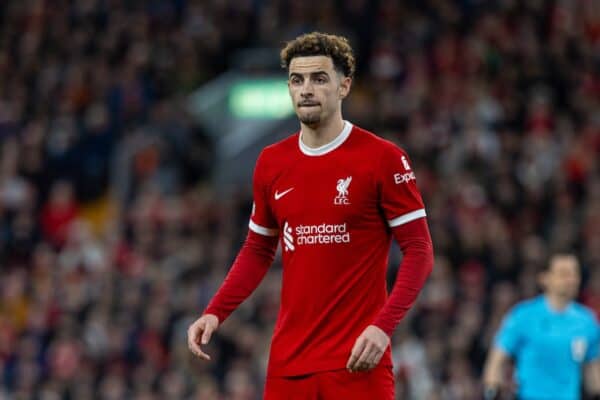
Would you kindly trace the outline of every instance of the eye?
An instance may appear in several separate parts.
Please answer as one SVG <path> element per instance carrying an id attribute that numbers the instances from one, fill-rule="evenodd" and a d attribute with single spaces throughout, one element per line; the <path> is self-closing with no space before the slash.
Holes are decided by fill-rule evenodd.
<path id="1" fill-rule="evenodd" d="M 294 76 L 292 77 L 291 77 L 290 81 L 292 85 L 297 85 L 301 83 L 301 79 L 299 77 L 295 76 Z"/>
<path id="2" fill-rule="evenodd" d="M 315 81 L 316 83 L 321 84 L 325 84 L 327 81 L 325 77 L 321 76 L 320 76 L 315 79 Z"/>

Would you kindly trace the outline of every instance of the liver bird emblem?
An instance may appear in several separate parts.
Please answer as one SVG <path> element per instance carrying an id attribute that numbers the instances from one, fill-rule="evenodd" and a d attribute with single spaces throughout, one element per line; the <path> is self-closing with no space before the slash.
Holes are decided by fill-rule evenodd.
<path id="1" fill-rule="evenodd" d="M 350 176 L 344 179 L 338 179 L 337 184 L 338 197 L 344 197 L 348 195 L 348 188 L 352 180 L 352 176 Z"/>

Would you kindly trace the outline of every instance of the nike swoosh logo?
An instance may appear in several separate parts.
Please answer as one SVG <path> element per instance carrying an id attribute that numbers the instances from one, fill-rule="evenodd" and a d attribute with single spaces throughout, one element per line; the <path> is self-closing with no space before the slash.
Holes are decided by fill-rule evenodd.
<path id="1" fill-rule="evenodd" d="M 275 200 L 278 200 L 294 189 L 294 187 L 291 188 L 280 193 L 279 193 L 276 191 L 274 195 Z"/>

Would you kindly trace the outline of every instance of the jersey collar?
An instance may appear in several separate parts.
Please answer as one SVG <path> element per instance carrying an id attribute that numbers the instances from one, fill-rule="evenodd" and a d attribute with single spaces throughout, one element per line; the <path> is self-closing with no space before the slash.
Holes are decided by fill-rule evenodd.
<path id="1" fill-rule="evenodd" d="M 328 153 L 334 150 L 343 144 L 350 135 L 353 126 L 349 121 L 344 121 L 344 127 L 340 134 L 334 139 L 330 142 L 324 145 L 314 148 L 309 147 L 302 142 L 302 131 L 300 132 L 298 141 L 300 150 L 304 154 L 308 156 L 320 156 Z"/>
<path id="2" fill-rule="evenodd" d="M 543 303 L 547 311 L 552 314 L 557 315 L 563 315 L 568 313 L 572 310 L 574 302 L 572 301 L 567 304 L 564 309 L 560 310 L 553 308 L 546 295 L 542 295 Z"/>

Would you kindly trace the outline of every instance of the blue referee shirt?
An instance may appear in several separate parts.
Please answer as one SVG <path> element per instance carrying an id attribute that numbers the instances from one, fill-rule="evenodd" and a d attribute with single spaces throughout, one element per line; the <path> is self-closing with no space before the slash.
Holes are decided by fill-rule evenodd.
<path id="1" fill-rule="evenodd" d="M 495 346 L 515 358 L 515 377 L 517 382 L 519 398 L 525 400 L 579 400 L 582 381 L 582 365 L 599 357 L 600 337 L 600 328 L 592 311 L 580 304 L 572 302 L 562 312 L 552 309 L 545 296 L 541 295 L 533 299 L 519 303 L 506 315 L 495 339 Z"/>

